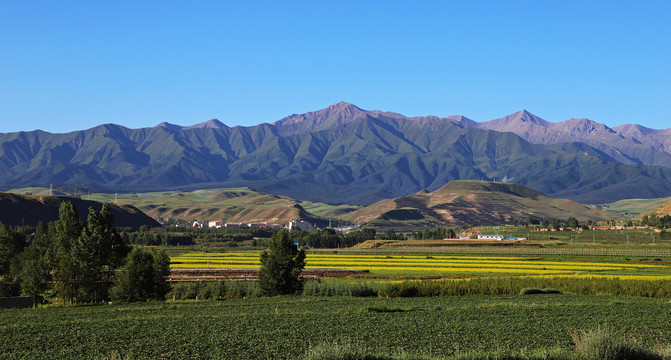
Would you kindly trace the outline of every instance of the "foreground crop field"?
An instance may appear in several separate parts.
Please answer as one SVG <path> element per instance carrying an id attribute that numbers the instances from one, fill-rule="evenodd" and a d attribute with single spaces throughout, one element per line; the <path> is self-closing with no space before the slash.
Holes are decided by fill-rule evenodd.
<path id="1" fill-rule="evenodd" d="M 572 348 L 571 330 L 608 326 L 617 333 L 634 337 L 642 344 L 649 347 L 668 346 L 671 341 L 671 303 L 667 300 L 605 296 L 545 295 L 517 295 L 513 296 L 474 296 L 400 299 L 339 297 L 333 298 L 305 297 L 254 298 L 220 301 L 176 302 L 123 305 L 80 306 L 0 311 L 0 346 L 4 359 L 57 359 L 98 358 L 116 355 L 124 358 L 203 359 L 275 359 L 300 358 L 311 346 L 337 341 L 352 342 L 373 352 L 390 353 L 401 351 L 411 354 L 433 357 L 446 357 L 461 351 L 486 351 L 506 349 L 526 349 Z"/>
<path id="2" fill-rule="evenodd" d="M 575 261 L 554 261 L 542 260 L 537 257 L 486 256 L 440 255 L 419 255 L 409 254 L 395 255 L 340 253 L 340 254 L 318 252 L 306 254 L 307 269 L 328 268 L 335 268 L 357 270 L 370 270 L 371 276 L 422 276 L 426 275 L 441 276 L 467 275 L 478 276 L 530 275 L 541 276 L 592 276 L 615 277 L 633 279 L 671 279 L 671 265 L 664 263 L 657 264 L 653 262 Z M 216 268 L 255 269 L 260 267 L 258 252 L 232 252 L 230 253 L 188 253 L 171 258 L 171 267 L 177 269 Z"/>

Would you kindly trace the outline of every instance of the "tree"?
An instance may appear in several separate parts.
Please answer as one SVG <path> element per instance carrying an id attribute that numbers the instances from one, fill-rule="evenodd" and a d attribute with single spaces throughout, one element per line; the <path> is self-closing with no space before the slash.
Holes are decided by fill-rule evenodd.
<path id="1" fill-rule="evenodd" d="M 93 207 L 89 208 L 87 223 L 78 239 L 73 246 L 74 256 L 81 275 L 81 299 L 96 301 L 107 298 L 108 288 L 112 281 L 115 269 L 119 267 L 127 252 L 127 248 L 116 231 L 112 226 L 113 220 L 109 205 L 105 203 L 99 214 Z"/>
<path id="2" fill-rule="evenodd" d="M 49 256 L 54 269 L 53 275 L 58 292 L 64 303 L 68 300 L 73 301 L 96 301 L 107 298 L 108 288 L 112 281 L 114 269 L 118 268 L 128 251 L 128 247 L 123 242 L 120 236 L 112 226 L 113 220 L 109 204 L 104 204 L 99 214 L 93 207 L 89 208 L 86 225 L 82 223 L 73 204 L 69 202 L 63 202 L 59 210 L 59 219 L 53 227 L 55 245 Z"/>
<path id="3" fill-rule="evenodd" d="M 566 226 L 570 228 L 577 229 L 578 227 L 578 222 L 576 218 L 574 217 L 570 217 L 567 219 Z"/>
<path id="4" fill-rule="evenodd" d="M 265 251 L 260 255 L 261 268 L 259 274 L 259 281 L 260 289 L 263 295 L 270 296 L 298 293 L 302 291 L 303 287 L 303 280 L 300 276 L 300 272 L 305 266 L 305 253 L 302 249 L 300 250 L 294 245 L 288 232 L 283 230 L 273 235 L 270 241 L 269 247 L 269 251 Z"/>
<path id="5" fill-rule="evenodd" d="M 73 254 L 73 245 L 80 237 L 83 226 L 76 209 L 70 201 L 64 201 L 59 208 L 59 220 L 56 221 L 54 227 L 54 249 L 52 262 L 54 266 L 53 275 L 57 292 L 62 299 L 64 304 L 68 300 L 71 302 L 77 298 L 80 284 L 80 277 L 79 268 Z"/>
<path id="6" fill-rule="evenodd" d="M 45 259 L 44 251 L 37 244 L 33 244 L 22 253 L 21 272 L 21 294 L 32 297 L 34 304 L 41 304 L 44 300 L 44 295 L 49 286 L 50 272 Z"/>
<path id="7" fill-rule="evenodd" d="M 25 237 L 21 232 L 17 231 L 11 227 L 6 226 L 2 223 L 0 223 L 0 275 L 5 275 L 9 273 L 11 263 L 13 259 L 23 251 L 26 243 Z"/>
<path id="8" fill-rule="evenodd" d="M 644 215 L 641 220 L 641 224 L 644 226 L 647 226 L 649 223 L 649 219 L 648 215 Z"/>
<path id="9" fill-rule="evenodd" d="M 135 248 L 129 254 L 112 290 L 112 299 L 129 302 L 133 302 L 151 300 L 158 300 L 163 301 L 170 290 L 170 285 L 168 282 L 170 271 L 169 265 L 170 261 L 167 255 L 163 252 L 154 252 L 139 248 Z"/>
<path id="10" fill-rule="evenodd" d="M 102 251 L 101 255 L 102 259 L 105 259 L 105 264 L 114 269 L 120 267 L 124 259 L 130 251 L 130 248 L 124 242 L 120 235 L 113 226 L 114 218 L 109 203 L 105 203 L 101 208 L 98 219 L 98 229 L 100 238 L 99 242 L 100 242 Z"/>

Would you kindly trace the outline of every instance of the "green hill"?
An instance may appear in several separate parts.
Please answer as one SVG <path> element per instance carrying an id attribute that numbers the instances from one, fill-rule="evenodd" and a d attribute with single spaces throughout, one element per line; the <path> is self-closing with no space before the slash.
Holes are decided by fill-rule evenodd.
<path id="1" fill-rule="evenodd" d="M 671 215 L 671 198 L 666 198 L 667 201 L 661 204 L 653 209 L 642 214 L 637 217 L 637 219 L 639 219 L 646 215 L 650 216 L 650 215 L 654 214 L 660 217 L 667 215 Z"/>
<path id="2" fill-rule="evenodd" d="M 611 203 L 600 205 L 596 205 L 597 208 L 600 208 L 609 212 L 614 213 L 626 218 L 634 218 L 639 217 L 646 213 L 648 213 L 668 202 L 671 201 L 671 197 L 664 198 L 640 199 L 624 199 Z"/>

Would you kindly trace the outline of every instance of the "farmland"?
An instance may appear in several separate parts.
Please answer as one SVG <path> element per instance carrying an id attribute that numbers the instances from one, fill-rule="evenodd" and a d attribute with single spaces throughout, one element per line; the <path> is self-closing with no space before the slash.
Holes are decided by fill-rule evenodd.
<path id="1" fill-rule="evenodd" d="M 116 355 L 131 358 L 299 358 L 312 346 L 335 341 L 351 342 L 371 352 L 390 353 L 400 352 L 431 357 L 446 357 L 458 352 L 526 349 L 533 350 L 556 348 L 571 349 L 573 345 L 570 335 L 572 329 L 594 329 L 600 326 L 608 326 L 620 334 L 634 337 L 647 347 L 669 344 L 671 337 L 670 317 L 671 305 L 667 300 L 602 296 L 546 295 L 517 295 L 513 296 L 475 296 L 403 299 L 338 297 L 334 298 L 310 297 L 254 298 L 221 301 L 175 302 L 127 305 L 57 307 L 28 310 L 0 311 L 0 345 L 6 358 L 98 358 Z"/>
<path id="2" fill-rule="evenodd" d="M 300 358 L 312 350 L 338 343 L 368 354 L 403 355 L 413 358 L 490 358 L 510 354 L 528 359 L 528 354 L 563 354 L 561 358 L 577 359 L 573 337 L 577 332 L 605 328 L 660 353 L 671 353 L 671 269 L 669 240 L 662 233 L 646 230 L 629 231 L 553 232 L 542 239 L 470 245 L 454 240 L 371 240 L 373 248 L 361 246 L 344 249 L 307 249 L 306 269 L 368 270 L 358 274 L 341 272 L 339 279 L 334 272 L 322 271 L 318 280 L 308 282 L 301 296 L 262 297 L 256 282 L 250 281 L 255 275 L 228 278 L 227 282 L 206 282 L 206 277 L 177 280 L 166 301 L 135 304 L 112 303 L 67 306 L 47 305 L 34 309 L 0 310 L 0 348 L 5 358 L 100 358 L 128 359 L 143 358 Z M 247 271 L 260 268 L 259 251 L 249 247 L 162 246 L 170 251 L 172 269 L 237 269 Z M 515 236 L 524 227 L 501 227 L 477 230 L 486 233 L 497 231 Z"/>
<path id="3" fill-rule="evenodd" d="M 489 276 L 540 275 L 547 276 L 564 275 L 631 278 L 642 279 L 671 279 L 671 265 L 657 261 L 576 261 L 544 260 L 540 257 L 524 256 L 460 255 L 447 255 L 439 254 L 421 255 L 410 253 L 391 254 L 342 252 L 335 254 L 331 252 L 309 252 L 306 257 L 307 269 L 315 269 L 334 268 L 354 270 L 368 270 L 373 278 L 425 276 L 429 275 L 438 276 Z M 171 267 L 175 269 L 255 269 L 260 267 L 258 252 L 215 253 L 194 252 L 171 257 Z"/>

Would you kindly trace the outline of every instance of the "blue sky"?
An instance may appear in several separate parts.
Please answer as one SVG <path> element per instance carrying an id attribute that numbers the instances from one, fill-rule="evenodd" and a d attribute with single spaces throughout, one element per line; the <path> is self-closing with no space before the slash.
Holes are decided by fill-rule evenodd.
<path id="1" fill-rule="evenodd" d="M 364 109 L 392 111 L 408 115 L 464 115 L 476 121 L 486 121 L 525 109 L 553 123 L 582 116 L 612 126 L 633 122 L 654 128 L 671 128 L 671 1 L 425 1 L 233 1 L 60 1 L 0 0 L 0 132 L 41 129 L 55 133 L 89 128 L 104 123 L 115 123 L 133 128 L 153 126 L 164 121 L 189 126 L 215 117 L 231 126 L 276 121 L 287 115 L 320 109 L 339 101 L 348 101 Z"/>

